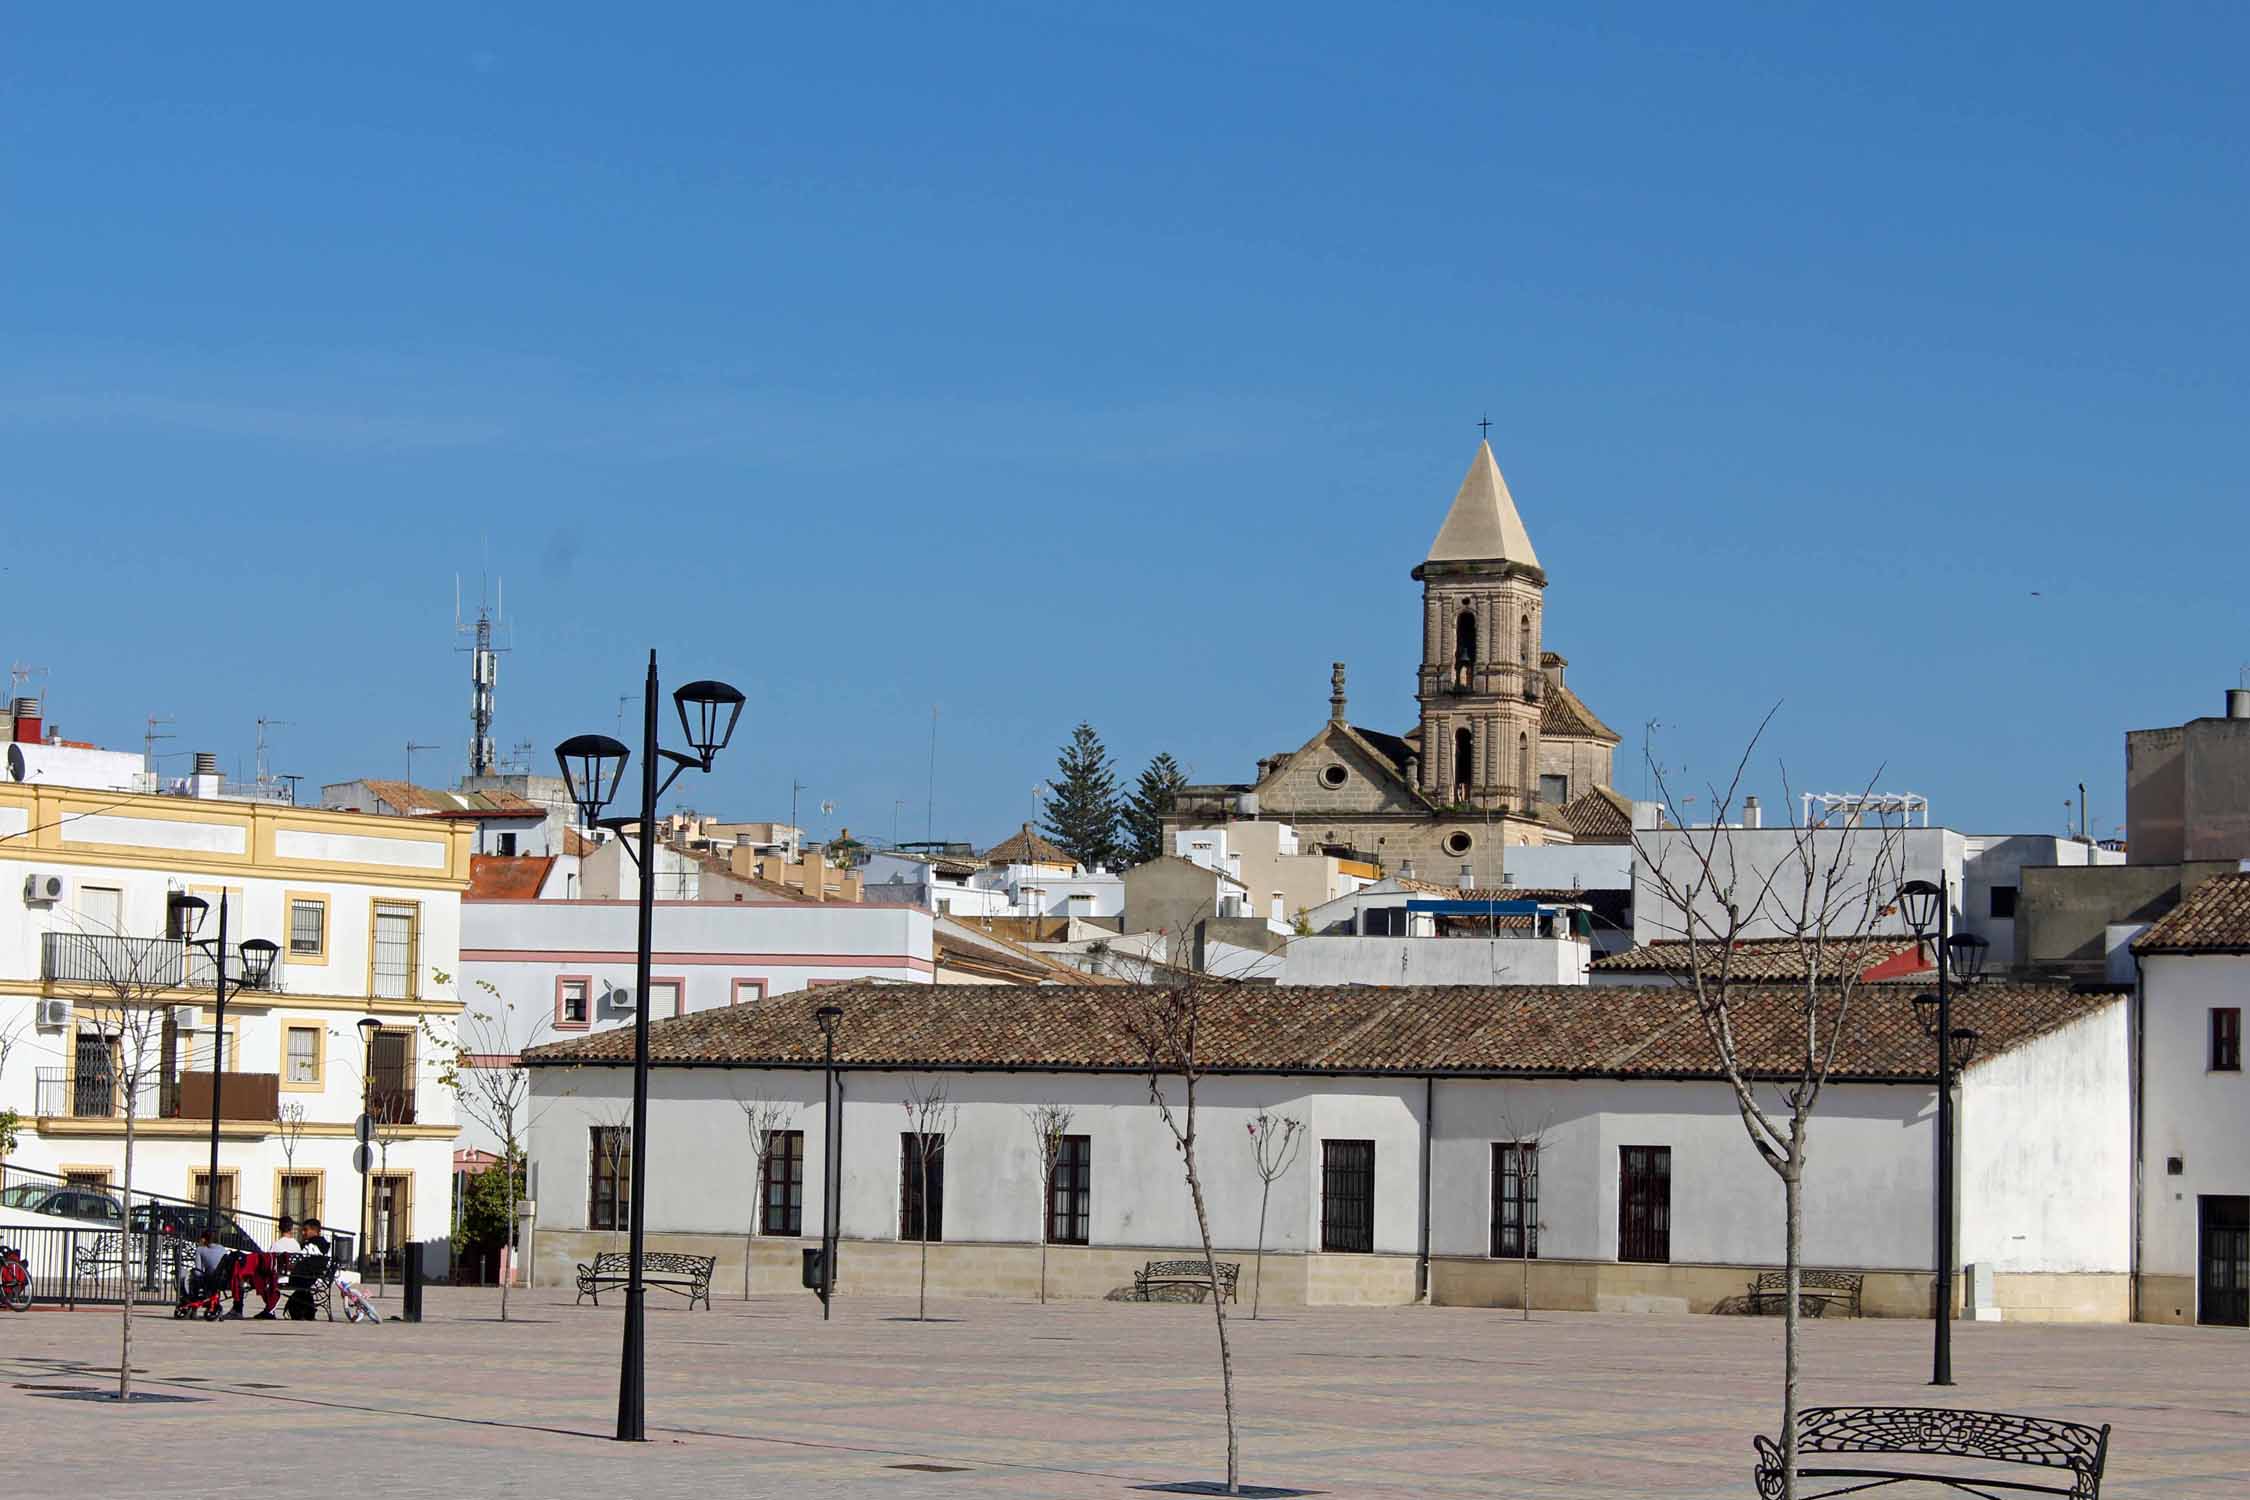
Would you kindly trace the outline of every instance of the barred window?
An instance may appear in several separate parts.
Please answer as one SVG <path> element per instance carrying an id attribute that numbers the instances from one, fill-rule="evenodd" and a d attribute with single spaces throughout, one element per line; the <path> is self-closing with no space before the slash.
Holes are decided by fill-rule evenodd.
<path id="1" fill-rule="evenodd" d="M 1536 1141 L 1494 1143 L 1492 1148 L 1491 1253 L 1495 1257 L 1536 1258 L 1538 1254 L 1538 1146 Z"/>
<path id="2" fill-rule="evenodd" d="M 1671 1153 L 1667 1146 L 1625 1146 L 1620 1148 L 1619 1245 L 1618 1257 L 1620 1261 L 1663 1263 L 1669 1261 Z"/>
<path id="3" fill-rule="evenodd" d="M 795 1236 L 802 1232 L 804 1173 L 804 1132 L 795 1130 L 773 1130 L 768 1133 L 762 1185 L 763 1209 L 763 1232 L 768 1235 Z"/>
<path id="4" fill-rule="evenodd" d="M 1373 1253 L 1374 1143 L 1370 1140 L 1332 1140 L 1323 1142 L 1323 1185 L 1321 1247 L 1324 1251 Z"/>
<path id="5" fill-rule="evenodd" d="M 920 1138 L 913 1132 L 903 1132 L 902 1138 L 901 1240 L 923 1240 L 926 1207 L 928 1241 L 943 1241 L 945 1139 L 938 1134 Z M 924 1145 L 928 1154 L 925 1168 Z"/>
<path id="6" fill-rule="evenodd" d="M 319 900 L 293 899 L 290 904 L 289 953 L 293 956 L 320 956 L 325 946 L 326 904 Z"/>
<path id="7" fill-rule="evenodd" d="M 590 1194 L 587 1221 L 589 1229 L 621 1229 L 628 1224 L 630 1212 L 631 1156 L 631 1129 L 625 1126 L 596 1126 L 590 1128 Z"/>
<path id="8" fill-rule="evenodd" d="M 317 1084 L 321 1078 L 320 1056 L 321 1028 L 313 1026 L 291 1026 L 286 1030 L 287 1052 L 285 1081 L 292 1084 Z"/>
<path id="9" fill-rule="evenodd" d="M 1060 1138 L 1050 1195 L 1047 1232 L 1050 1243 L 1083 1245 L 1089 1243 L 1091 1158 L 1089 1135 L 1067 1135 Z"/>
<path id="10" fill-rule="evenodd" d="M 380 903 L 375 908 L 374 918 L 372 979 L 375 997 L 391 999 L 416 998 L 416 959 L 418 906 Z"/>

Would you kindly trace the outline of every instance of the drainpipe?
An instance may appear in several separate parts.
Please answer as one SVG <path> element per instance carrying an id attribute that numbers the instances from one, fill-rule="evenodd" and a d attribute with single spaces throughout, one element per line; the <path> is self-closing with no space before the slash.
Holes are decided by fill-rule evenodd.
<path id="1" fill-rule="evenodd" d="M 2135 954 L 2132 998 L 2131 1067 L 2129 1074 L 2131 1139 L 2130 1191 L 2129 1322 L 2140 1322 L 2142 1313 L 2141 1276 L 2144 1225 L 2143 1198 L 2145 1185 L 2144 1088 L 2145 1054 L 2145 978 Z"/>
<path id="2" fill-rule="evenodd" d="M 1431 1220 L 1432 1146 L 1434 1134 L 1434 1075 L 1425 1075 L 1425 1092 L 1420 1167 L 1420 1188 L 1417 1285 L 1417 1301 L 1425 1305 L 1431 1301 Z"/>

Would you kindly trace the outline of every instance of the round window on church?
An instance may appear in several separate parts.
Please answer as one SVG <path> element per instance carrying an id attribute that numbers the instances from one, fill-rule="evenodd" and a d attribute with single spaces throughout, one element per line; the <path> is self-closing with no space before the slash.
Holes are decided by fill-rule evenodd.
<path id="1" fill-rule="evenodd" d="M 1348 779 L 1348 774 L 1345 767 L 1337 763 L 1333 763 L 1320 770 L 1319 777 L 1321 783 L 1328 788 L 1335 789 L 1343 787 Z"/>
<path id="2" fill-rule="evenodd" d="M 1448 855 L 1459 856 L 1467 853 L 1473 848 L 1473 838 L 1468 832 L 1457 830 L 1447 835 L 1443 842 L 1443 848 Z"/>

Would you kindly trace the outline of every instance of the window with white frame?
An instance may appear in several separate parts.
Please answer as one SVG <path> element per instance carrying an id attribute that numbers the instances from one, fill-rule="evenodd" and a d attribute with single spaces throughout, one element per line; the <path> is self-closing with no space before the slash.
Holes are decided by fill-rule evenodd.
<path id="1" fill-rule="evenodd" d="M 416 983 L 419 907 L 413 904 L 377 902 L 374 909 L 373 926 L 372 987 L 375 998 L 408 999 L 416 998 Z"/>

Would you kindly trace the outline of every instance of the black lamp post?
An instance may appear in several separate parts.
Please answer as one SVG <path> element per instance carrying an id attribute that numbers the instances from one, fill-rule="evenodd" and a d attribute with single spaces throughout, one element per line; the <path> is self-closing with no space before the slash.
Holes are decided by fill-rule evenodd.
<path id="1" fill-rule="evenodd" d="M 1913 1003 L 1924 1033 L 1937 1042 L 1938 1079 L 1936 1310 L 1931 1385 L 1952 1386 L 1951 1340 L 1954 1227 L 1953 1079 L 1956 1069 L 1967 1065 L 1974 1053 L 1978 1034 L 1971 1028 L 1952 1026 L 1952 979 L 1971 986 L 1981 975 L 1989 943 L 1979 935 L 1951 933 L 1949 881 L 1943 874 L 1939 882 L 1909 881 L 1898 891 L 1898 904 L 1907 923 L 1918 937 L 1936 930 L 1937 991 L 1916 996 Z"/>
<path id="2" fill-rule="evenodd" d="M 836 1128 L 836 1088 L 834 1064 L 834 1032 L 844 1013 L 840 1007 L 832 1004 L 818 1008 L 815 1017 L 824 1037 L 824 1145 L 823 1220 L 820 1298 L 825 1322 L 829 1319 L 839 1235 L 840 1141 Z"/>
<path id="3" fill-rule="evenodd" d="M 363 1038 L 363 1100 L 362 1119 L 369 1127 L 366 1138 L 356 1140 L 355 1159 L 361 1179 L 358 1228 L 359 1241 L 355 1263 L 364 1266 L 365 1259 L 374 1242 L 370 1232 L 369 1171 L 373 1153 L 372 1130 L 374 1123 L 373 1088 L 373 1048 L 376 1036 L 382 1029 L 382 1022 L 374 1017 L 364 1017 L 356 1024 Z"/>
<path id="4" fill-rule="evenodd" d="M 207 1179 L 207 1226 L 216 1238 L 219 1234 L 219 1168 L 222 1107 L 226 1005 L 229 997 L 228 950 L 229 898 L 222 889 L 219 904 L 219 922 L 216 940 L 199 940 L 195 937 L 208 913 L 210 903 L 199 897 L 175 894 L 171 899 L 172 924 L 187 946 L 212 954 L 215 966 L 215 1011 L 213 1031 L 210 1149 Z M 275 942 L 254 938 L 239 945 L 244 972 L 236 990 L 267 988 L 279 949 Z"/>
<path id="5" fill-rule="evenodd" d="M 744 694 L 726 683 L 705 680 L 689 683 L 673 693 L 682 729 L 695 754 L 689 757 L 659 745 L 657 654 L 651 649 L 645 678 L 640 817 L 602 819 L 601 810 L 616 797 L 630 753 L 626 745 L 606 735 L 578 735 L 558 745 L 555 752 L 566 786 L 584 824 L 618 831 L 637 824 L 639 884 L 633 1104 L 630 1138 L 629 1268 L 616 1438 L 621 1441 L 645 1440 L 645 1364 L 643 1259 L 645 1187 L 648 1156 L 646 1128 L 649 1061 L 649 1009 L 655 882 L 653 839 L 658 799 L 686 768 L 708 772 L 718 751 L 728 744 L 744 705 Z M 670 762 L 671 770 L 659 784 L 658 761 Z"/>

